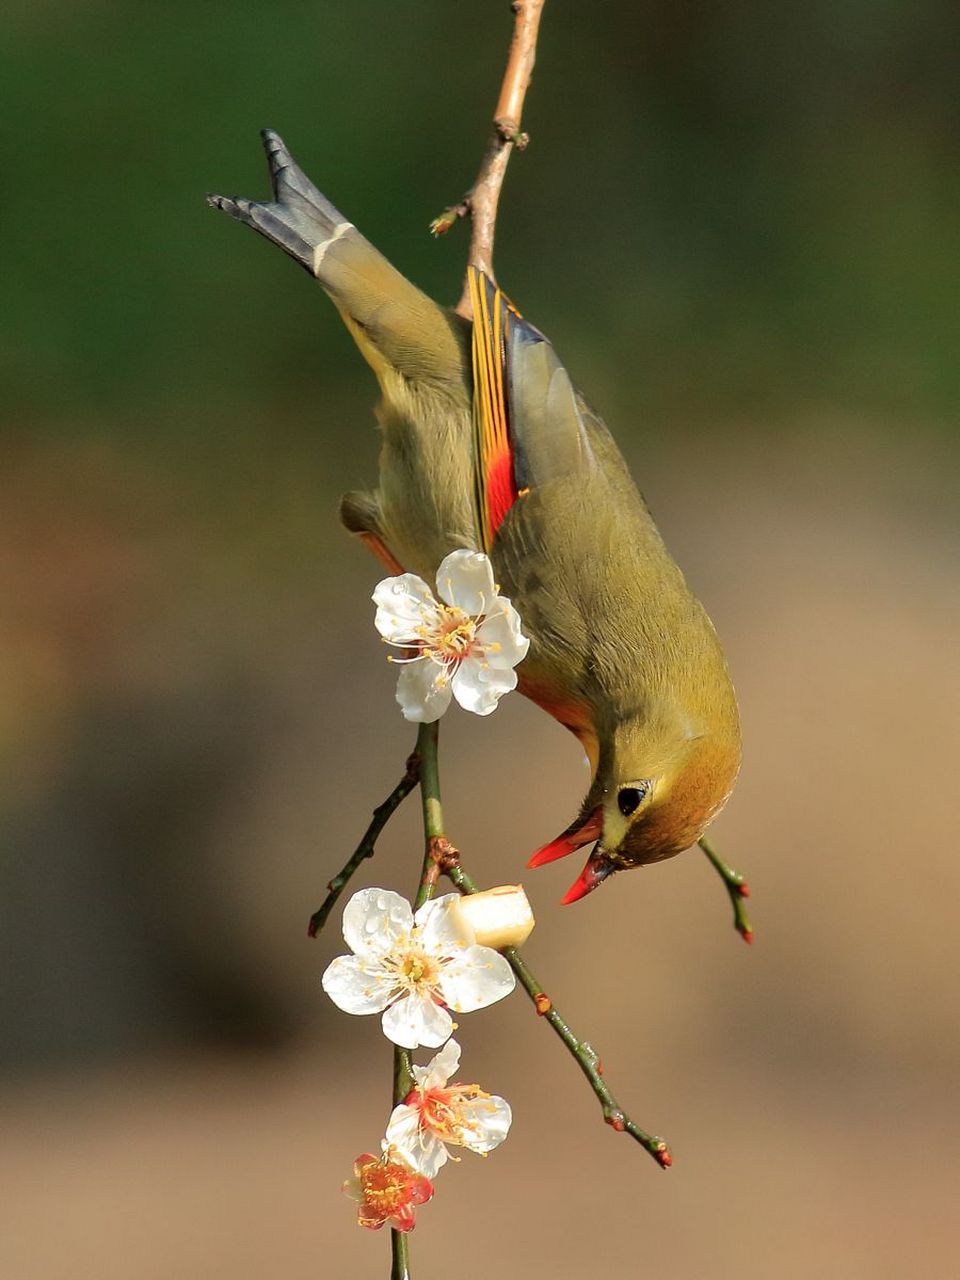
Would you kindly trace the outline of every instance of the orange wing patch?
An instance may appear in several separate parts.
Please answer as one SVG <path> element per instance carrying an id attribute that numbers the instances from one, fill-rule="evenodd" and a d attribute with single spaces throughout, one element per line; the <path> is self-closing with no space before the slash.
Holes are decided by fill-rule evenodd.
<path id="1" fill-rule="evenodd" d="M 474 387 L 473 410 L 475 441 L 475 471 L 479 520 L 483 548 L 488 551 L 501 524 L 518 496 L 504 374 L 505 358 L 505 328 L 514 309 L 497 287 L 472 266 L 468 271 L 473 314 L 472 362 Z"/>
<path id="2" fill-rule="evenodd" d="M 366 548 L 371 552 L 390 575 L 402 575 L 405 571 L 403 567 L 395 557 L 381 537 L 376 533 L 368 531 L 357 535 Z"/>

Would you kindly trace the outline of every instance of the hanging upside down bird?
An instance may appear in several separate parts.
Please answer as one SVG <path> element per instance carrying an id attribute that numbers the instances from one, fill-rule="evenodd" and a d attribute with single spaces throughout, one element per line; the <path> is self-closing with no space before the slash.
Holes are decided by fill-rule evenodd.
<path id="1" fill-rule="evenodd" d="M 608 430 L 575 387 L 548 340 L 520 315 L 490 279 L 470 268 L 473 323 L 433 301 L 396 270 L 306 178 L 276 133 L 263 131 L 275 199 L 267 203 L 212 195 L 208 201 L 277 244 L 320 282 L 380 382 L 382 443 L 378 489 L 344 495 L 340 518 L 393 573 L 412 572 L 431 582 L 442 559 L 458 547 L 482 551 L 490 556 L 501 591 L 515 604 L 532 646 L 518 669 L 519 689 L 578 737 L 591 764 L 592 781 L 575 821 L 529 860 L 537 867 L 594 842 L 588 861 L 563 901 L 571 903 L 594 889 L 613 872 L 671 857 L 698 841 L 731 792 L 740 765 L 740 729 L 734 692 L 713 626 L 668 552 Z"/>

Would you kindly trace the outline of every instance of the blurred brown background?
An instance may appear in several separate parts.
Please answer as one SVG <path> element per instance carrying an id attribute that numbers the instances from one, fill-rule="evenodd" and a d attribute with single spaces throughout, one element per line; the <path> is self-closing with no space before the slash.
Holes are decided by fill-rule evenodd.
<path id="1" fill-rule="evenodd" d="M 410 749 L 367 601 L 378 570 L 336 527 L 336 495 L 374 475 L 373 385 L 331 307 L 281 255 L 203 207 L 204 191 L 266 191 L 256 129 L 279 127 L 311 176 L 404 269 L 438 297 L 456 297 L 466 244 L 461 230 L 433 245 L 424 226 L 474 175 L 510 32 L 508 6 L 471 0 L 206 6 L 50 0 L 3 16 L 0 80 L 5 301 L 0 323 L 0 804 L 2 889 L 0 1275 L 16 1280 L 386 1275 L 387 1239 L 358 1232 L 338 1188 L 357 1153 L 376 1145 L 388 1111 L 389 1051 L 373 1020 L 348 1020 L 322 999 L 317 976 L 341 946 L 336 932 L 308 943 L 305 922 Z M 526 879 L 539 919 L 528 956 L 561 1008 L 600 1048 L 611 1085 L 639 1122 L 669 1138 L 677 1162 L 668 1175 L 607 1128 L 572 1063 L 519 997 L 462 1021 L 468 1074 L 512 1101 L 516 1125 L 502 1151 L 446 1170 L 412 1240 L 415 1277 L 671 1276 L 681 1280 L 953 1277 L 958 1273 L 958 756 L 956 446 L 958 299 L 957 8 L 937 0 L 814 2 L 793 13 L 760 0 L 694 5 L 549 2 L 526 121 L 534 142 L 508 175 L 498 250 L 500 280 L 555 344 L 618 436 L 672 548 L 719 626 L 740 694 L 747 748 L 743 776 L 714 839 L 752 883 L 753 950 L 736 939 L 723 889 L 697 852 L 625 877 L 573 910 L 555 904 L 575 870 L 562 865 Z M 586 779 L 574 741 L 518 697 L 485 722 L 454 712 L 443 723 L 443 777 L 450 829 L 479 879 L 515 880 L 527 853 L 572 817 Z M 357 881 L 412 890 L 420 850 L 412 801 Z"/>

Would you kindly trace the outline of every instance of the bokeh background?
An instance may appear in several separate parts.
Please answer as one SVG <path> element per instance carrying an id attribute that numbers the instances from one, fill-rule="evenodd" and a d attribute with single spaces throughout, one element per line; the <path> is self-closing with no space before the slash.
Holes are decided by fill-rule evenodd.
<path id="1" fill-rule="evenodd" d="M 317 975 L 340 947 L 336 931 L 309 943 L 305 921 L 410 749 L 367 603 L 378 569 L 336 527 L 337 494 L 374 476 L 373 384 L 327 301 L 278 251 L 204 207 L 204 191 L 266 192 L 257 129 L 278 127 L 315 181 L 409 274 L 439 298 L 457 297 L 466 245 L 463 227 L 434 244 L 424 229 L 474 176 L 509 39 L 509 7 L 491 0 L 374 0 L 209 4 L 45 0 L 3 9 L 0 78 L 4 305 L 0 311 L 0 886 L 2 890 L 0 1274 L 13 1280 L 385 1275 L 387 1238 L 358 1232 L 338 1188 L 356 1154 L 377 1144 L 388 1106 L 389 1051 L 373 1021 L 347 1019 L 322 1000 Z M 416 1277 L 672 1276 L 680 1280 L 955 1277 L 958 1252 L 958 738 L 957 443 L 960 208 L 956 5 L 943 0 L 580 4 L 549 0 L 526 120 L 534 141 L 507 176 L 496 262 L 501 282 L 553 341 L 617 435 L 671 546 L 719 627 L 741 697 L 746 743 L 743 777 L 714 838 L 751 879 L 755 947 L 737 940 L 723 889 L 697 852 L 625 877 L 570 911 L 555 904 L 575 870 L 562 865 L 527 879 L 539 920 L 528 955 L 559 1005 L 601 1050 L 610 1083 L 641 1124 L 669 1137 L 677 1162 L 668 1175 L 604 1125 L 574 1066 L 520 998 L 463 1021 L 469 1073 L 514 1103 L 515 1131 L 500 1153 L 451 1168 L 413 1238 Z M 443 774 L 451 833 L 487 883 L 516 879 L 525 854 L 569 821 L 586 780 L 575 742 L 518 697 L 487 722 L 452 713 L 443 724 Z M 409 802 L 358 881 L 412 890 L 419 854 L 416 805 Z"/>

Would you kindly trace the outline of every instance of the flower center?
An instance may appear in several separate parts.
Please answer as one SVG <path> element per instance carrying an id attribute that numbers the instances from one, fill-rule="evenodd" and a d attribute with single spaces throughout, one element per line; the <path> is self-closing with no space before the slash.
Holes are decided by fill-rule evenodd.
<path id="1" fill-rule="evenodd" d="M 439 965 L 435 959 L 418 951 L 410 951 L 403 956 L 399 968 L 399 979 L 406 988 L 411 990 L 421 986 L 434 986 L 439 976 Z"/>
<path id="2" fill-rule="evenodd" d="M 476 642 L 477 621 L 455 606 L 439 605 L 439 622 L 424 639 L 423 654 L 443 663 L 457 663 L 468 655 Z"/>
<path id="3" fill-rule="evenodd" d="M 410 1201 L 410 1171 L 402 1165 L 381 1161 L 365 1165 L 360 1175 L 365 1207 L 377 1218 L 390 1218 Z"/>
<path id="4" fill-rule="evenodd" d="M 462 1108 L 464 1103 L 488 1096 L 474 1084 L 456 1084 L 449 1087 L 413 1091 L 407 1100 L 408 1105 L 416 1106 L 421 1112 L 421 1127 L 431 1129 L 444 1143 L 463 1144 L 463 1129 Z"/>

